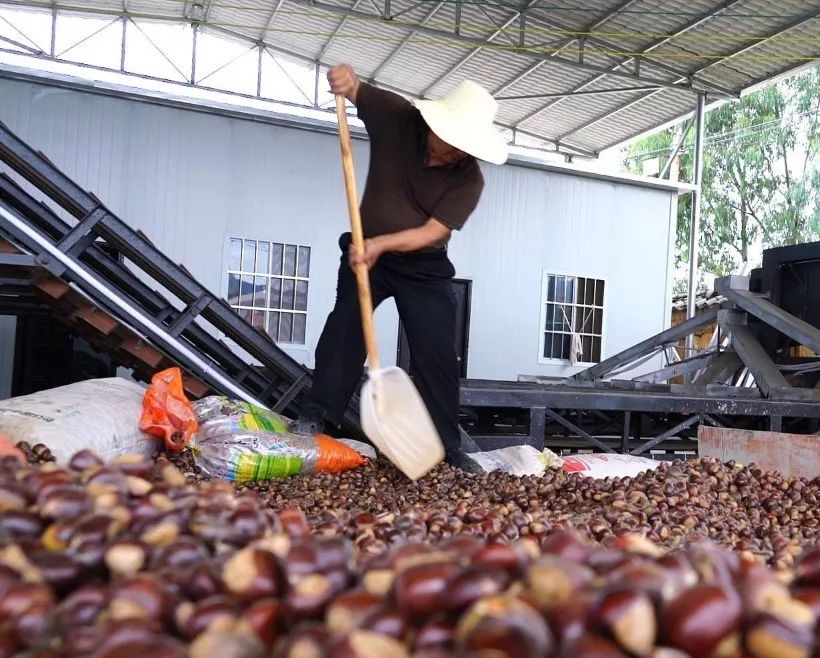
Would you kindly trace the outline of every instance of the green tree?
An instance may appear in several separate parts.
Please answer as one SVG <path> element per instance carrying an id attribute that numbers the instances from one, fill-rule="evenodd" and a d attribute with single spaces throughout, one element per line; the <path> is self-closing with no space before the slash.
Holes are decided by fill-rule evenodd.
<path id="1" fill-rule="evenodd" d="M 701 272 L 721 276 L 736 272 L 743 263 L 756 263 L 760 258 L 762 249 L 814 240 L 820 237 L 820 96 L 820 66 L 807 72 L 711 110 L 706 116 L 700 254 Z M 630 147 L 625 154 L 625 168 L 632 173 L 644 173 L 646 163 L 658 157 L 660 168 L 666 165 L 682 131 L 682 126 L 652 135 Z M 676 256 L 679 266 L 688 261 L 688 247 L 691 207 L 688 197 L 679 204 Z M 692 180 L 694 133 L 691 129 L 675 165 L 680 171 L 680 180 Z M 686 280 L 677 280 L 676 291 L 685 290 Z"/>

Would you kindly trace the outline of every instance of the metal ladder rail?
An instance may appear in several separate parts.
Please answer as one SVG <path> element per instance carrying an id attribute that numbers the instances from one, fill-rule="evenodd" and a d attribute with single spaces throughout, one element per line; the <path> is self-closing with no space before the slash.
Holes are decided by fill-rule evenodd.
<path id="1" fill-rule="evenodd" d="M 243 373 L 242 381 L 269 406 L 279 408 L 284 412 L 298 413 L 298 400 L 281 408 L 281 401 L 292 395 L 293 382 L 288 382 L 263 366 L 259 369 L 251 368 L 225 345 L 196 323 L 190 323 L 181 334 L 199 349 L 209 354 L 222 364 L 227 373 L 235 377 Z M 121 264 L 107 255 L 97 245 L 91 244 L 81 255 L 81 261 L 88 265 L 99 276 L 110 282 L 154 317 L 164 313 L 170 308 L 165 298 L 149 287 Z M 57 242 L 71 229 L 44 204 L 38 202 L 4 174 L 0 174 L 0 199 Z M 181 312 L 172 308 L 164 322 L 173 324 Z M 306 371 L 300 380 L 302 385 L 308 384 L 310 375 Z M 27 242 L 26 249 L 36 251 L 36 245 Z"/>

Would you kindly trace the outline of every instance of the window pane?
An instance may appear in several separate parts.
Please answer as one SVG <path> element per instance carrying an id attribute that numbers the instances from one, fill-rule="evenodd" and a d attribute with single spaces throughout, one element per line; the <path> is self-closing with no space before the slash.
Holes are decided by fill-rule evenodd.
<path id="1" fill-rule="evenodd" d="M 273 309 L 277 309 L 281 308 L 281 284 L 282 280 L 278 278 L 272 278 L 270 282 L 270 296 L 269 307 Z"/>
<path id="2" fill-rule="evenodd" d="M 543 354 L 544 358 L 552 358 L 552 342 L 553 334 L 550 332 L 545 332 L 544 345 L 544 350 Z"/>
<path id="3" fill-rule="evenodd" d="M 560 358 L 568 360 L 570 358 L 571 338 L 569 335 L 560 335 L 561 343 L 560 351 L 561 349 L 561 354 Z"/>
<path id="4" fill-rule="evenodd" d="M 251 306 L 253 302 L 253 292 L 254 278 L 253 276 L 243 275 L 241 281 L 240 301 L 238 302 L 243 306 Z"/>
<path id="5" fill-rule="evenodd" d="M 592 338 L 592 354 L 590 360 L 592 362 L 597 363 L 601 361 L 601 349 L 602 339 L 598 337 Z"/>
<path id="6" fill-rule="evenodd" d="M 299 247 L 298 262 L 298 269 L 297 273 L 299 277 L 307 278 L 309 276 L 310 260 L 311 251 L 309 247 Z"/>
<path id="7" fill-rule="evenodd" d="M 266 308 L 267 304 L 266 304 L 268 297 L 268 277 L 258 277 L 255 278 L 255 292 L 253 305 L 257 308 Z"/>
<path id="8" fill-rule="evenodd" d="M 229 251 L 228 269 L 238 271 L 241 266 L 241 262 L 242 240 L 233 238 L 230 240 Z"/>
<path id="9" fill-rule="evenodd" d="M 545 330 L 551 330 L 553 327 L 555 316 L 555 306 L 552 304 L 546 304 L 545 313 Z"/>
<path id="10" fill-rule="evenodd" d="M 257 247 L 257 260 L 255 273 L 262 274 L 267 274 L 270 270 L 270 243 L 259 241 Z"/>
<path id="11" fill-rule="evenodd" d="M 602 329 L 603 311 L 599 309 L 595 309 L 593 313 L 593 333 L 599 336 L 602 335 Z"/>
<path id="12" fill-rule="evenodd" d="M 281 313 L 279 341 L 283 342 L 292 342 L 292 333 L 293 313 Z"/>
<path id="13" fill-rule="evenodd" d="M 235 306 L 239 304 L 240 292 L 240 276 L 236 274 L 229 274 L 228 279 L 228 303 Z"/>
<path id="14" fill-rule="evenodd" d="M 561 331 L 570 332 L 571 330 L 571 321 L 572 307 L 568 305 L 558 305 L 556 313 L 556 325 L 559 327 Z"/>
<path id="15" fill-rule="evenodd" d="M 592 353 L 592 341 L 593 339 L 589 336 L 583 336 L 581 340 L 582 340 L 583 355 L 582 360 L 586 362 L 591 361 Z"/>
<path id="16" fill-rule="evenodd" d="M 587 279 L 587 284 L 585 290 L 584 304 L 591 305 L 594 303 L 595 283 L 595 280 L 591 279 Z"/>
<path id="17" fill-rule="evenodd" d="M 246 240 L 244 242 L 244 246 L 242 262 L 242 270 L 245 272 L 254 272 L 256 248 L 256 241 Z"/>
<path id="18" fill-rule="evenodd" d="M 292 340 L 294 343 L 303 344 L 305 343 L 306 327 L 306 320 L 307 316 L 304 314 L 296 314 L 294 318 Z"/>
<path id="19" fill-rule="evenodd" d="M 585 292 L 587 279 L 582 277 L 577 277 L 577 303 L 583 304 L 585 299 Z"/>
<path id="20" fill-rule="evenodd" d="M 603 306 L 604 296 L 604 281 L 596 281 L 595 292 L 595 304 L 599 306 Z"/>
<path id="21" fill-rule="evenodd" d="M 265 311 L 253 311 L 251 323 L 254 327 L 259 329 L 264 330 L 265 326 Z"/>
<path id="22" fill-rule="evenodd" d="M 546 301 L 555 301 L 555 276 L 549 274 L 548 278 L 547 297 Z"/>
<path id="23" fill-rule="evenodd" d="M 295 276 L 296 272 L 296 260 L 297 248 L 293 245 L 285 245 L 284 268 L 284 276 Z"/>
<path id="24" fill-rule="evenodd" d="M 251 317 L 252 313 L 251 310 L 247 309 L 240 309 L 238 312 L 241 318 L 249 322 L 251 321 Z"/>
<path id="25" fill-rule="evenodd" d="M 277 275 L 282 273 L 283 249 L 283 245 L 279 243 L 274 243 L 272 251 L 271 268 L 271 274 Z"/>
<path id="26" fill-rule="evenodd" d="M 277 312 L 270 312 L 268 319 L 268 333 L 274 341 L 279 341 L 279 335 L 278 331 L 280 314 Z"/>
<path id="27" fill-rule="evenodd" d="M 582 307 L 577 307 L 573 309 L 574 316 L 573 321 L 573 330 L 578 333 L 582 332 L 583 322 L 585 311 Z"/>
<path id="28" fill-rule="evenodd" d="M 568 302 L 575 302 L 575 277 L 566 277 L 566 287 L 565 300 Z"/>
<path id="29" fill-rule="evenodd" d="M 296 310 L 307 311 L 308 285 L 308 281 L 296 281 L 296 289 L 295 306 Z"/>
<path id="30" fill-rule="evenodd" d="M 556 279 L 555 300 L 559 302 L 565 301 L 565 277 L 559 275 Z"/>
<path id="31" fill-rule="evenodd" d="M 281 308 L 284 310 L 292 310 L 294 307 L 294 280 L 284 279 L 282 281 L 282 301 Z"/>

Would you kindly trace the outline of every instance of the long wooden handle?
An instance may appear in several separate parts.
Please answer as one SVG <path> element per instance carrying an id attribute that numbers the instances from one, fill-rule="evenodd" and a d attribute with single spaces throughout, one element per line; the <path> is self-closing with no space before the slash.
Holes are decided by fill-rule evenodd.
<path id="1" fill-rule="evenodd" d="M 344 96 L 336 95 L 336 103 L 342 159 L 349 215 L 354 249 L 360 254 L 364 254 L 364 241 L 359 208 L 351 143 Z M 379 370 L 379 359 L 373 319 L 373 312 L 368 269 L 366 264 L 360 263 L 355 269 L 364 340 L 371 370 Z"/>

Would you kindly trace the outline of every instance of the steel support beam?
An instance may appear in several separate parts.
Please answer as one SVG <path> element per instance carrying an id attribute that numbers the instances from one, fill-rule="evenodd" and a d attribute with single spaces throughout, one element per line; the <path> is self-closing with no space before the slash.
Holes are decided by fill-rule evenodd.
<path id="1" fill-rule="evenodd" d="M 590 90 L 577 92 L 571 95 L 577 96 L 592 95 L 604 95 L 624 93 L 628 92 L 647 91 L 658 89 L 656 85 L 647 85 L 649 86 L 626 87 L 598 90 Z M 559 92 L 557 93 L 550 93 L 530 94 L 506 96 L 495 96 L 496 101 L 522 100 L 540 98 L 561 98 L 569 95 L 565 92 Z"/>
<path id="2" fill-rule="evenodd" d="M 746 290 L 729 289 L 723 292 L 724 296 L 739 307 L 792 339 L 799 344 L 809 348 L 820 354 L 820 330 L 804 321 L 790 314 L 768 301 Z"/>
<path id="3" fill-rule="evenodd" d="M 714 322 L 717 318 L 717 309 L 712 309 L 695 318 L 691 318 L 680 324 L 641 342 L 607 359 L 598 364 L 571 377 L 567 381 L 578 380 L 592 380 L 601 378 L 612 372 L 619 367 L 624 366 L 665 346 L 687 336 L 701 327 Z"/>
<path id="4" fill-rule="evenodd" d="M 420 95 L 424 97 L 463 67 L 481 51 L 483 46 L 478 46 L 471 51 L 421 91 Z M 484 45 L 489 44 L 522 16 L 526 13 L 526 11 L 536 5 L 541 0 L 528 0 L 527 5 L 520 10 L 513 13 L 511 17 L 507 18 L 491 35 L 486 38 Z"/>
<path id="5" fill-rule="evenodd" d="M 323 60 L 337 36 L 341 33 L 347 23 L 349 16 L 344 16 L 334 30 L 321 47 L 317 56 L 316 59 Z M 364 0 L 355 0 L 351 10 L 356 11 L 363 1 Z"/>
<path id="6" fill-rule="evenodd" d="M 639 455 L 652 449 L 656 446 L 695 424 L 702 422 L 702 415 L 696 414 L 679 423 L 672 428 L 648 441 L 643 444 L 629 453 L 631 455 Z"/>
<path id="7" fill-rule="evenodd" d="M 26 52 L 33 54 L 38 54 L 42 52 L 40 49 L 32 47 L 5 36 L 0 35 L 0 41 L 7 43 Z"/>
<path id="8" fill-rule="evenodd" d="M 679 140 L 666 163 L 658 176 L 659 179 L 664 179 L 671 168 L 673 162 L 680 152 L 686 141 L 694 123 L 693 121 L 688 121 L 683 131 Z"/>
<path id="9" fill-rule="evenodd" d="M 664 382 L 681 375 L 695 372 L 701 369 L 711 361 L 716 356 L 714 352 L 709 352 L 704 354 L 700 354 L 687 359 L 682 360 L 656 371 L 635 377 L 633 381 L 651 382 L 654 383 Z"/>
<path id="10" fill-rule="evenodd" d="M 516 53 L 523 57 L 535 60 L 548 60 L 555 61 L 567 67 L 594 73 L 599 73 L 645 83 L 688 91 L 693 91 L 689 83 L 676 83 L 619 71 L 614 71 L 609 68 L 585 63 L 581 63 L 576 60 L 560 57 L 555 57 L 527 50 L 517 50 Z M 401 25 L 375 17 L 371 14 L 317 1 L 309 0 L 291 0 L 292 4 L 337 15 L 347 15 L 371 22 L 375 21 L 401 28 Z M 413 26 L 419 33 L 473 46 L 479 49 L 489 45 L 488 40 L 456 34 L 450 31 L 426 26 Z"/>
<path id="11" fill-rule="evenodd" d="M 371 79 L 376 80 L 383 71 L 395 58 L 398 54 L 402 52 L 417 33 L 416 30 L 412 30 L 401 42 L 401 43 L 397 46 L 379 63 L 370 76 Z M 443 0 L 435 5 L 425 16 L 419 24 L 423 25 L 427 24 L 441 9 L 446 4 L 446 0 Z"/>
<path id="12" fill-rule="evenodd" d="M 694 161 L 694 181 L 695 188 L 692 193 L 690 233 L 689 238 L 689 268 L 687 310 L 687 318 L 693 318 L 696 314 L 696 300 L 698 276 L 698 254 L 700 238 L 700 225 L 704 147 L 705 125 L 705 107 L 706 101 L 705 94 L 699 94 L 698 99 L 695 120 L 696 134 Z M 691 356 L 694 346 L 694 335 L 689 334 L 686 340 L 686 355 Z"/>
<path id="13" fill-rule="evenodd" d="M 260 40 L 264 40 L 268 31 L 271 27 L 277 16 L 285 0 L 277 0 L 277 1 L 273 9 L 266 19 L 264 29 L 260 32 L 259 37 Z"/>
<path id="14" fill-rule="evenodd" d="M 544 413 L 551 419 L 593 445 L 608 453 L 614 453 L 614 450 L 573 423 L 551 409 L 546 408 Z"/>
<path id="15" fill-rule="evenodd" d="M 694 70 L 687 78 L 690 79 L 715 65 L 728 61 L 737 56 L 747 52 L 761 43 L 765 43 L 818 18 L 818 12 L 804 16 L 753 43 L 734 50 L 715 60 L 710 61 Z M 626 105 L 602 114 L 562 135 L 559 139 L 563 139 L 600 122 L 641 102 L 650 98 L 664 90 L 660 89 L 637 98 Z M 624 140 L 619 138 L 619 141 L 605 147 L 609 148 Z M 740 94 L 734 92 L 734 97 Z M 526 117 L 519 122 L 526 120 Z"/>
<path id="16" fill-rule="evenodd" d="M 697 28 L 717 14 L 745 1 L 743 0 L 725 0 L 719 7 L 698 17 L 670 35 L 656 41 L 641 51 L 640 56 L 644 56 L 680 37 L 692 30 Z M 521 119 L 516 125 L 523 123 L 537 116 L 562 101 L 557 100 L 535 110 Z M 580 91 L 605 78 L 607 74 L 601 74 L 573 88 L 570 93 Z M 612 67 L 612 71 L 616 70 L 638 60 L 638 57 L 628 57 L 618 64 Z M 690 78 L 698 73 L 697 71 L 687 76 Z M 728 90 L 718 90 L 724 93 Z"/>
<path id="17" fill-rule="evenodd" d="M 790 386 L 780 371 L 760 344 L 747 325 L 735 324 L 730 324 L 725 328 L 731 331 L 731 341 L 732 347 L 752 374 L 758 387 L 766 397 L 771 397 L 781 390 L 790 388 Z"/>
<path id="18" fill-rule="evenodd" d="M 694 381 L 693 385 L 702 385 L 704 386 L 717 383 L 723 383 L 723 379 L 729 374 L 738 370 L 742 364 L 736 353 L 731 351 L 725 351 L 716 356 Z"/>

